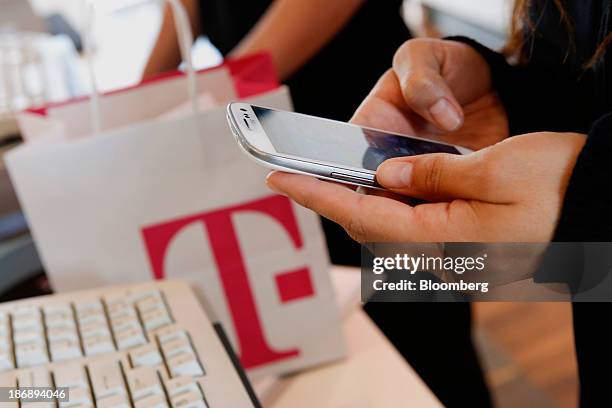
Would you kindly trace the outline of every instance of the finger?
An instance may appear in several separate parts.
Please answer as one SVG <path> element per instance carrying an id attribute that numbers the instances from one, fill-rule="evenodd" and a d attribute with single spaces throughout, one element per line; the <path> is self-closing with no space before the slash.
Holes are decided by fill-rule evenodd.
<path id="1" fill-rule="evenodd" d="M 406 104 L 421 116 L 441 129 L 447 131 L 457 130 L 463 123 L 464 116 L 461 106 L 457 101 L 446 81 L 441 74 L 444 56 L 444 50 L 443 43 L 439 41 L 417 39 L 406 42 L 395 54 L 393 62 L 393 69 L 399 81 Z"/>
<path id="2" fill-rule="evenodd" d="M 422 201 L 405 195 L 396 193 L 390 190 L 374 189 L 370 189 L 364 194 L 375 196 L 382 197 L 395 200 L 408 205 L 413 206 L 424 203 Z"/>
<path id="3" fill-rule="evenodd" d="M 333 183 L 325 182 L 312 177 L 279 172 L 271 172 L 267 179 L 268 186 L 274 191 L 288 196 L 298 203 L 339 224 L 347 231 L 352 238 L 360 242 L 382 242 L 411 240 L 419 230 L 419 225 L 413 219 L 413 208 L 394 200 L 376 196 L 362 195 Z"/>
<path id="4" fill-rule="evenodd" d="M 488 153 L 484 150 L 470 155 L 432 154 L 392 159 L 386 161 L 377 169 L 376 180 L 384 187 L 398 193 L 434 201 L 462 198 L 500 204 L 513 202 L 517 195 L 515 189 L 503 180 L 504 175 L 495 171 L 495 162 Z"/>
<path id="5" fill-rule="evenodd" d="M 404 99 L 397 77 L 390 68 L 379 80 L 365 99 L 356 111 L 350 121 L 352 123 L 361 126 L 384 129 L 392 132 L 408 134 L 414 133 L 414 129 L 407 118 L 410 111 Z"/>

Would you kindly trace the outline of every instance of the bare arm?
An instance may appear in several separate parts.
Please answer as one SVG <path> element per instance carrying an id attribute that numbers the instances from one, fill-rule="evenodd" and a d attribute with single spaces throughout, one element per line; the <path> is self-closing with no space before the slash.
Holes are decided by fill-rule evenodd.
<path id="1" fill-rule="evenodd" d="M 303 65 L 337 34 L 364 2 L 364 0 L 276 0 L 252 30 L 232 52 L 231 56 L 240 56 L 263 50 L 271 52 L 273 59 L 281 80 L 284 80 Z M 167 7 L 158 39 L 143 74 L 145 79 L 153 75 L 176 68 L 180 61 L 180 56 L 172 13 Z M 188 11 L 194 33 L 200 34 L 198 0 L 181 0 Z"/>
<path id="2" fill-rule="evenodd" d="M 145 68 L 143 75 L 143 79 L 171 70 L 176 69 L 181 60 L 173 14 L 171 9 L 167 4 L 164 10 L 163 22 L 155 45 Z M 192 30 L 196 36 L 200 33 L 199 4 L 198 0 L 180 0 L 188 13 Z"/>
<path id="3" fill-rule="evenodd" d="M 335 36 L 357 11 L 365 0 L 276 0 L 257 24 L 232 52 L 233 57 L 266 50 L 271 53 L 281 81 L 285 79 L 301 67 Z"/>

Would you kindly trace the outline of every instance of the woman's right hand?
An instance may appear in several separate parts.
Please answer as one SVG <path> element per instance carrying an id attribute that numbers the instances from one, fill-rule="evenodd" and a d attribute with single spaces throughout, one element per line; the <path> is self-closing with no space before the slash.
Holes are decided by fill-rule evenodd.
<path id="1" fill-rule="evenodd" d="M 508 120 L 504 109 L 493 89 L 489 66 L 479 53 L 469 45 L 454 41 L 431 39 L 414 39 L 406 42 L 396 52 L 392 69 L 385 73 L 359 108 L 351 121 L 356 124 L 435 139 L 464 146 L 476 150 L 496 143 L 508 137 Z"/>

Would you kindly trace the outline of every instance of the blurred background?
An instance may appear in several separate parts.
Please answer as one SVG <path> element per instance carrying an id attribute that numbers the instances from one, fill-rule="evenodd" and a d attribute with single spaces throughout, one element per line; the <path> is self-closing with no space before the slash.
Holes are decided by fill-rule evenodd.
<path id="1" fill-rule="evenodd" d="M 86 8 L 83 0 L 0 0 L 0 155 L 20 142 L 13 113 L 22 109 L 60 101 L 88 94 L 90 85 L 83 57 L 81 35 L 85 28 L 92 30 L 95 49 L 93 63 L 98 86 L 103 92 L 138 84 L 150 52 L 154 45 L 162 19 L 162 7 L 159 2 L 138 0 L 93 0 L 96 14 L 92 24 L 86 24 Z M 501 407 L 529 406 L 548 407 L 576 407 L 577 384 L 569 304 L 533 303 L 487 303 L 475 305 L 477 339 L 480 353 L 497 405 Z M 412 32 L 418 36 L 444 36 L 458 34 L 470 36 L 497 50 L 506 42 L 511 5 L 510 0 L 406 0 L 401 11 Z M 0 160 L 0 298 L 6 300 L 49 291 L 41 265 L 4 168 Z M 221 61 L 221 54 L 204 38 L 199 38 L 193 49 L 194 64 L 198 68 L 216 65 Z"/>

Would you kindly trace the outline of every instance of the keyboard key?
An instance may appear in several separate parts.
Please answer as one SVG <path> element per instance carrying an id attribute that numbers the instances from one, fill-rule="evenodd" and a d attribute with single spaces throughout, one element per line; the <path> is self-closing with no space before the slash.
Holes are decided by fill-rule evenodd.
<path id="1" fill-rule="evenodd" d="M 197 400 L 193 401 L 182 399 L 184 400 L 180 400 L 175 403 L 173 401 L 173 408 L 208 408 L 208 407 L 204 401 L 205 400 Z"/>
<path id="2" fill-rule="evenodd" d="M 0 337 L 6 337 L 10 336 L 10 324 L 8 316 L 6 312 L 0 312 Z"/>
<path id="3" fill-rule="evenodd" d="M 0 348 L 11 348 L 12 344 L 11 337 L 8 335 L 0 335 Z"/>
<path id="4" fill-rule="evenodd" d="M 140 326 L 137 326 L 132 328 L 127 329 L 115 333 L 115 339 L 117 343 L 118 348 L 122 350 L 131 348 L 148 343 L 144 335 Z"/>
<path id="5" fill-rule="evenodd" d="M 168 312 L 164 306 L 160 306 L 141 312 L 141 317 L 143 321 L 145 328 L 149 331 L 151 331 L 167 325 L 172 324 L 172 320 Z"/>
<path id="6" fill-rule="evenodd" d="M 15 352 L 18 367 L 29 367 L 44 364 L 49 361 L 47 353 L 47 349 L 44 340 L 35 340 L 28 343 L 15 344 Z"/>
<path id="7" fill-rule="evenodd" d="M 161 308 L 165 308 L 165 303 L 162 297 L 157 291 L 155 294 L 147 297 L 136 302 L 136 306 L 140 312 L 146 312 L 153 309 Z"/>
<path id="8" fill-rule="evenodd" d="M 78 342 L 78 336 L 77 332 L 75 328 L 61 327 L 56 327 L 52 328 L 47 328 L 47 337 L 49 342 L 53 342 L 57 341 L 66 340 Z"/>
<path id="9" fill-rule="evenodd" d="M 51 315 L 45 316 L 45 324 L 47 328 L 71 328 L 76 329 L 76 326 L 72 312 L 64 314 L 62 313 L 55 313 Z"/>
<path id="10" fill-rule="evenodd" d="M 49 346 L 51 357 L 53 361 L 63 361 L 76 358 L 83 356 L 81 350 L 78 340 L 59 340 L 50 343 Z"/>
<path id="11" fill-rule="evenodd" d="M 97 300 L 91 300 L 79 302 L 75 304 L 76 313 L 80 328 L 83 333 L 87 332 L 89 327 L 90 331 L 97 327 L 97 328 L 106 327 L 108 326 L 106 315 L 101 301 L 96 299 Z"/>
<path id="12" fill-rule="evenodd" d="M 70 388 L 69 392 L 69 396 L 70 400 L 65 402 L 59 402 L 60 408 L 68 408 L 93 407 L 93 402 L 91 394 L 89 388 Z"/>
<path id="13" fill-rule="evenodd" d="M 198 388 L 198 391 L 191 391 L 184 393 L 179 394 L 171 399 L 171 403 L 173 408 L 208 408 L 204 402 L 203 397 L 201 393 Z"/>
<path id="14" fill-rule="evenodd" d="M 54 303 L 50 304 L 47 304 L 42 307 L 44 315 L 51 315 L 57 313 L 72 313 L 72 307 L 67 303 Z"/>
<path id="15" fill-rule="evenodd" d="M 36 402 L 21 402 L 20 408 L 24 408 L 56 408 L 55 401 L 38 401 Z"/>
<path id="16" fill-rule="evenodd" d="M 57 387 L 80 388 L 89 389 L 89 383 L 83 366 L 78 363 L 74 363 L 60 366 L 54 370 L 54 379 Z M 72 401 L 72 394 L 71 399 Z"/>
<path id="17" fill-rule="evenodd" d="M 21 320 L 38 316 L 39 318 L 41 313 L 40 309 L 36 306 L 32 305 L 22 305 L 15 308 L 12 313 L 13 317 L 13 320 Z"/>
<path id="18" fill-rule="evenodd" d="M 170 359 L 177 355 L 187 352 L 188 353 L 193 351 L 191 344 L 187 336 L 186 336 L 173 339 L 162 344 L 162 348 L 166 359 Z"/>
<path id="19" fill-rule="evenodd" d="M 92 337 L 96 337 L 101 336 L 110 338 L 110 331 L 105 321 L 103 322 L 91 322 L 80 326 L 81 331 L 81 335 L 84 339 Z"/>
<path id="20" fill-rule="evenodd" d="M 91 311 L 86 311 L 78 315 L 78 319 L 79 323 L 82 327 L 85 326 L 106 325 L 107 321 L 106 316 L 103 311 L 99 311 L 89 310 Z"/>
<path id="21" fill-rule="evenodd" d="M 188 335 L 184 330 L 178 330 L 173 333 L 169 331 L 158 334 L 164 358 L 166 361 L 172 377 L 183 375 L 188 375 L 195 376 L 204 375 L 201 364 L 198 360 Z"/>
<path id="22" fill-rule="evenodd" d="M 169 408 L 166 398 L 162 395 L 154 395 L 135 401 L 134 404 L 135 408 Z"/>
<path id="23" fill-rule="evenodd" d="M 167 359 L 168 368 L 169 368 L 171 376 L 173 377 L 185 375 L 190 376 L 199 376 L 204 375 L 204 373 L 199 362 L 198 361 L 194 352 L 190 351 L 191 352 L 184 352 L 170 359 Z"/>
<path id="24" fill-rule="evenodd" d="M 172 398 L 179 396 L 181 394 L 191 392 L 199 392 L 200 390 L 198 384 L 194 381 L 192 377 L 183 376 L 179 376 L 165 381 L 164 383 L 169 397 Z"/>
<path id="25" fill-rule="evenodd" d="M 32 308 L 33 309 L 26 309 L 22 310 L 18 313 L 14 313 L 12 321 L 13 325 L 13 329 L 16 331 L 33 327 L 42 327 L 42 321 L 41 317 L 40 310 Z"/>
<path id="26" fill-rule="evenodd" d="M 87 312 L 94 311 L 98 311 L 103 312 L 103 305 L 100 299 L 88 299 L 86 300 L 81 300 L 75 303 L 74 307 L 77 312 L 77 314 L 81 314 Z"/>
<path id="27" fill-rule="evenodd" d="M 43 340 L 44 332 L 42 326 L 36 327 L 38 326 L 31 326 L 29 327 L 23 328 L 15 331 L 13 335 L 14 342 L 17 344 L 30 342 L 34 340 Z"/>
<path id="28" fill-rule="evenodd" d="M 0 371 L 6 371 L 14 368 L 14 365 L 12 349 L 11 347 L 0 346 Z M 7 342 L 8 344 L 8 339 Z"/>
<path id="29" fill-rule="evenodd" d="M 140 323 L 135 312 L 132 314 L 129 312 L 125 311 L 125 313 L 117 317 L 111 317 L 111 326 L 114 332 L 120 331 L 128 328 L 141 327 Z"/>
<path id="30" fill-rule="evenodd" d="M 196 407 L 207 408 L 201 389 L 197 383 L 190 377 L 182 376 L 165 381 L 166 389 L 173 408 L 182 407 L 180 408 L 191 407 Z"/>
<path id="31" fill-rule="evenodd" d="M 136 369 L 127 372 L 127 379 L 130 392 L 132 397 L 135 402 L 151 396 L 164 396 L 164 392 L 159 377 L 158 372 L 153 368 L 144 367 Z"/>
<path id="32" fill-rule="evenodd" d="M 89 368 L 90 376 L 97 405 L 100 406 L 100 401 L 107 397 L 116 395 L 123 396 L 127 395 L 127 391 L 123 379 L 123 375 L 119 363 L 116 361 L 99 361 L 101 362 L 90 363 Z M 109 407 L 113 405 L 105 405 Z"/>
<path id="33" fill-rule="evenodd" d="M 137 308 L 146 329 L 149 331 L 159 328 L 172 323 L 172 319 L 161 294 L 159 291 L 152 291 L 137 295 L 133 295 Z"/>
<path id="34" fill-rule="evenodd" d="M 19 372 L 18 377 L 19 388 L 32 387 L 51 387 L 51 378 L 49 373 L 46 367 L 37 367 L 31 369 Z"/>
<path id="35" fill-rule="evenodd" d="M 133 305 L 124 299 L 120 299 L 122 300 L 115 301 L 111 303 L 106 303 L 107 307 L 108 315 L 113 319 L 119 318 L 125 316 L 132 316 L 136 317 L 136 311 Z"/>
<path id="36" fill-rule="evenodd" d="M 115 351 L 115 347 L 109 334 L 104 336 L 94 336 L 83 339 L 83 347 L 86 355 L 95 355 Z"/>
<path id="37" fill-rule="evenodd" d="M 131 362 L 134 367 L 148 366 L 157 366 L 163 363 L 161 355 L 157 347 L 153 344 L 147 344 L 149 345 L 142 346 L 135 349 L 131 350 L 129 354 Z"/>
<path id="38" fill-rule="evenodd" d="M 127 395 L 114 394 L 100 399 L 96 399 L 96 408 L 131 408 Z"/>
<path id="39" fill-rule="evenodd" d="M 71 403 L 73 402 L 68 403 L 64 403 L 60 402 L 59 405 L 60 408 L 93 408 L 93 404 L 92 403 L 86 404 L 88 403 Z"/>
<path id="40" fill-rule="evenodd" d="M 168 342 L 177 338 L 182 338 L 189 339 L 186 330 L 181 330 L 174 328 L 166 328 L 161 330 L 156 333 L 159 341 L 163 344 Z"/>

